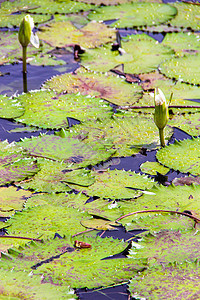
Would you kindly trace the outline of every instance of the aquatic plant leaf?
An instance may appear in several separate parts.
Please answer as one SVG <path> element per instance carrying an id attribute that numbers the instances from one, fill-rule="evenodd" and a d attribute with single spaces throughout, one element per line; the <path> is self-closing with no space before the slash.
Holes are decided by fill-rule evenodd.
<path id="1" fill-rule="evenodd" d="M 191 32 L 181 32 L 179 33 L 167 33 L 165 36 L 163 41 L 162 42 L 164 45 L 169 46 L 175 51 L 176 56 L 181 56 L 179 57 L 190 55 L 195 55 L 195 54 L 200 52 L 200 47 L 199 43 L 200 39 L 199 38 L 199 34 Z"/>
<path id="2" fill-rule="evenodd" d="M 59 93 L 63 92 L 70 93 L 79 93 L 86 95 L 90 95 L 102 98 L 114 104 L 119 105 L 132 105 L 138 101 L 142 94 L 142 88 L 136 84 L 129 84 L 119 77 L 97 73 L 90 72 L 80 67 L 75 73 L 67 73 L 54 77 L 46 82 L 43 86 L 44 88 L 51 89 Z"/>
<path id="3" fill-rule="evenodd" d="M 184 216 L 176 214 L 157 212 L 152 212 L 148 213 L 139 213 L 125 218 L 119 221 L 124 227 L 125 225 L 126 230 L 129 231 L 137 229 L 145 229 L 149 231 L 150 233 L 154 233 L 158 232 L 162 230 L 177 231 L 183 232 L 194 229 L 194 225 L 195 223 L 191 218 Z"/>
<path id="4" fill-rule="evenodd" d="M 24 206 L 27 208 L 39 205 L 50 204 L 56 205 L 58 206 L 71 207 L 75 208 L 81 211 L 86 211 L 87 209 L 87 205 L 86 207 L 85 202 L 90 198 L 82 193 L 74 194 L 76 193 L 53 193 L 49 194 L 46 193 L 42 194 L 36 194 L 31 197 L 28 198 Z"/>
<path id="5" fill-rule="evenodd" d="M 200 189 L 200 185 L 195 185 L 185 186 L 187 185 L 179 186 L 171 185 L 167 187 L 160 185 L 158 186 L 154 186 L 148 190 L 149 194 L 142 194 L 139 198 L 127 201 L 108 201 L 99 199 L 95 201 L 95 206 L 93 202 L 85 204 L 85 206 L 88 212 L 93 215 L 108 219 L 113 221 L 124 215 L 126 215 L 132 212 L 150 210 L 169 210 L 181 212 L 187 211 L 190 212 L 196 216 L 200 217 L 199 211 L 200 209 L 200 195 L 199 197 Z M 141 217 L 145 214 L 142 213 L 137 215 L 137 217 Z M 136 215 L 132 215 L 132 219 L 134 219 Z M 164 230 L 165 226 L 160 229 Z M 185 228 L 181 228 L 182 232 Z M 151 213 L 149 215 L 153 215 L 155 214 Z M 194 226 L 194 221 L 192 221 L 192 222 Z M 162 214 L 165 216 L 167 214 Z M 123 220 L 126 221 L 126 218 Z"/>
<path id="6" fill-rule="evenodd" d="M 173 115 L 172 120 L 171 118 L 168 124 L 171 126 L 177 127 L 178 128 L 186 132 L 192 136 L 199 136 L 200 134 L 200 113 L 191 114 L 187 113 L 189 114 L 179 114 Z M 197 103 L 193 102 L 194 105 Z"/>
<path id="7" fill-rule="evenodd" d="M 83 167 L 96 164 L 109 158 L 113 154 L 115 153 L 115 150 L 111 149 L 112 145 L 111 142 L 105 139 L 103 140 L 99 139 L 98 141 L 86 143 L 83 137 L 83 140 L 79 140 L 77 137 L 73 138 L 69 135 L 68 137 L 62 138 L 58 136 L 48 135 L 42 135 L 44 136 L 34 137 L 31 139 L 25 139 L 17 144 L 25 149 L 33 156 L 45 158 L 58 161 L 62 161 L 67 164 L 71 163 L 79 167 L 81 166 Z"/>
<path id="8" fill-rule="evenodd" d="M 11 271 L 1 270 L 0 279 L 0 298 L 5 299 L 15 300 L 19 299 L 52 300 L 57 299 L 55 298 L 74 300 L 78 298 L 74 295 L 74 291 L 67 286 L 62 284 L 58 285 L 58 284 L 55 285 L 51 283 L 46 283 L 42 280 L 40 275 L 34 275 L 33 277 L 30 273 L 22 271 L 18 272 Z"/>
<path id="9" fill-rule="evenodd" d="M 108 28 L 105 24 L 101 23 L 93 22 L 88 23 L 88 24 L 80 29 L 78 29 L 69 21 L 58 22 L 50 23 L 46 26 L 40 27 L 40 32 L 38 33 L 39 39 L 43 40 L 53 47 L 64 47 L 68 45 L 77 44 L 85 48 L 94 48 L 106 43 L 115 41 L 116 37 L 115 30 Z"/>
<path id="10" fill-rule="evenodd" d="M 32 158 L 29 157 L 22 149 L 18 147 L 13 143 L 9 144 L 7 141 L 4 141 L 0 143 L 0 185 L 4 185 L 12 182 L 19 181 L 32 176 L 39 171 L 39 168 L 36 161 Z"/>
<path id="11" fill-rule="evenodd" d="M 199 249 L 200 241 L 200 234 L 195 232 L 194 228 L 193 230 L 184 233 L 177 231 L 168 231 L 164 230 L 154 234 L 149 233 L 145 236 L 139 241 L 138 245 L 133 244 L 131 249 L 129 252 L 129 258 L 136 259 L 147 258 L 150 266 L 159 264 L 160 265 L 165 265 L 171 262 L 182 263 L 185 261 L 194 261 L 199 258 L 199 254 L 197 249 Z"/>
<path id="12" fill-rule="evenodd" d="M 0 58 L 0 65 L 6 64 L 9 63 L 18 63 L 22 61 L 22 52 L 21 47 L 18 40 L 18 34 L 15 32 L 7 32 L 1 31 L 0 33 L 1 47 L 2 54 Z M 54 66 L 58 65 L 62 65 L 66 64 L 66 62 L 62 60 L 56 59 L 56 56 L 54 56 L 51 51 L 54 49 L 47 44 L 43 42 L 40 42 L 40 46 L 39 49 L 34 48 L 31 44 L 28 46 L 27 51 L 27 63 L 31 64 L 32 65 L 50 65 Z"/>
<path id="13" fill-rule="evenodd" d="M 191 3 L 183 2 L 176 2 L 171 5 L 177 9 L 177 13 L 173 19 L 168 22 L 171 26 L 180 27 L 184 27 L 195 30 L 199 30 L 200 28 L 200 21 L 199 17 L 200 13 L 200 7 L 198 4 L 194 3 L 193 2 L 191 6 Z"/>
<path id="14" fill-rule="evenodd" d="M 158 151 L 156 156 L 160 163 L 171 168 L 175 170 L 178 170 L 184 173 L 189 173 L 195 175 L 199 175 L 200 173 L 200 164 L 199 160 L 200 146 L 200 139 L 198 138 L 193 138 L 191 139 L 186 139 L 182 141 L 177 142 L 177 141 L 173 144 L 171 144 Z"/>
<path id="15" fill-rule="evenodd" d="M 79 119 L 80 121 L 84 121 L 92 119 L 100 118 L 104 118 L 106 116 L 111 116 L 113 113 L 112 109 L 107 102 L 103 101 L 102 99 L 83 95 L 74 94 L 58 95 L 51 91 L 37 91 L 35 92 L 31 92 L 18 96 L 17 99 L 20 104 L 24 106 L 25 110 L 24 114 L 19 118 L 15 119 L 18 121 L 29 125 L 36 126 L 44 128 L 56 128 L 67 127 L 68 125 L 67 117 Z"/>
<path id="16" fill-rule="evenodd" d="M 61 235 L 72 235 L 78 232 L 84 231 L 86 229 L 80 223 L 80 221 L 88 217 L 88 214 L 77 210 L 70 207 L 60 207 L 55 205 L 47 204 L 26 209 L 21 212 L 17 212 L 5 223 L 1 225 L 1 229 L 2 228 L 8 225 L 9 226 L 8 235 L 22 236 L 32 238 L 48 238 L 53 237 L 57 233 Z"/>
<path id="17" fill-rule="evenodd" d="M 56 192 L 66 192 L 72 190 L 68 187 L 68 183 L 78 185 L 84 186 L 88 186 L 94 183 L 95 179 L 91 174 L 90 170 L 80 169 L 74 170 L 69 168 L 71 167 L 61 162 L 45 160 L 40 158 L 38 161 L 40 165 L 40 170 L 31 180 L 27 180 L 17 184 L 25 189 L 29 189 L 33 190 L 37 192 L 49 192 L 47 193 Z"/>
<path id="18" fill-rule="evenodd" d="M 43 276 L 43 281 L 47 284 L 50 280 L 52 284 L 56 284 L 69 285 L 76 288 L 83 286 L 90 288 L 120 282 L 129 278 L 137 270 L 141 268 L 130 259 L 128 259 L 104 260 L 105 257 L 111 257 L 115 253 L 122 252 L 129 245 L 123 241 L 111 238 L 102 239 L 99 237 L 88 237 L 79 237 L 79 241 L 89 244 L 91 248 L 82 248 L 74 247 L 73 241 L 68 238 L 50 240 L 45 241 L 41 244 L 32 243 L 21 251 L 13 249 L 10 254 L 11 260 L 2 259 L 0 264 L 3 269 L 24 270 L 27 272 L 32 269 L 32 274 L 36 275 L 39 274 Z M 39 263 L 44 260 L 47 263 Z"/>
<path id="19" fill-rule="evenodd" d="M 133 35 L 128 37 L 129 40 L 122 42 L 122 49 L 126 52 L 120 55 L 119 51 L 111 51 L 111 45 L 105 45 L 99 48 L 95 49 L 89 49 L 84 53 L 80 55 L 82 65 L 89 69 L 96 71 L 104 72 L 108 71 L 121 64 L 124 64 L 124 73 L 138 74 L 143 73 L 150 72 L 156 69 L 162 61 L 171 57 L 173 51 L 172 49 L 157 42 L 152 38 L 144 34 Z M 150 49 L 147 53 L 146 49 Z"/>
<path id="20" fill-rule="evenodd" d="M 147 161 L 146 162 L 140 165 L 140 168 L 142 172 L 148 174 L 152 175 L 156 175 L 157 173 L 158 171 L 159 173 L 164 175 L 168 173 L 170 169 L 165 167 L 157 162 L 153 162 Z"/>
<path id="21" fill-rule="evenodd" d="M 22 105 L 20 105 L 14 100 L 3 95 L 0 95 L 0 117 L 3 118 L 11 119 L 14 118 L 21 116 L 24 112 L 24 109 Z"/>
<path id="22" fill-rule="evenodd" d="M 81 223 L 84 227 L 89 228 L 95 229 L 98 230 L 116 230 L 119 225 L 118 223 L 114 222 L 113 222 L 99 218 L 92 217 L 92 218 L 84 220 Z"/>
<path id="23" fill-rule="evenodd" d="M 25 191 L 20 189 L 18 189 L 12 186 L 8 187 L 0 187 L 0 217 L 8 217 L 14 214 L 16 210 L 22 210 L 27 198 L 31 196 L 33 194 L 29 191 Z"/>
<path id="24" fill-rule="evenodd" d="M 163 300 L 168 298 L 171 299 L 186 299 L 199 298 L 199 276 L 200 268 L 198 262 L 185 262 L 182 264 L 170 264 L 166 266 L 160 266 L 148 269 L 141 273 L 134 276 L 129 285 L 129 290 L 134 298 L 139 299 L 148 299 L 149 295 L 151 295 L 152 299 L 159 299 Z"/>
<path id="25" fill-rule="evenodd" d="M 153 120 L 153 115 L 143 115 L 132 112 L 127 112 L 116 113 L 111 119 L 105 119 L 101 121 L 98 120 L 94 122 L 86 122 L 83 124 L 79 124 L 69 130 L 74 137 L 85 135 L 85 142 L 90 141 L 97 141 L 102 138 L 107 138 L 112 140 L 116 150 L 115 156 L 129 156 L 135 154 L 139 152 L 141 148 L 145 148 L 149 150 L 157 148 L 160 144 L 158 132 L 157 128 Z M 172 128 L 167 126 L 165 129 L 165 140 L 169 139 L 172 134 Z"/>
<path id="26" fill-rule="evenodd" d="M 112 20 L 116 19 L 116 21 L 110 24 L 110 26 L 119 28 L 139 26 L 146 25 L 153 25 L 163 23 L 169 20 L 175 16 L 177 12 L 176 8 L 166 4 L 154 3 L 138 3 L 130 2 L 132 3 L 127 3 L 116 6 L 102 6 L 91 11 L 88 16 L 89 19 L 100 21 L 107 20 Z"/>
<path id="27" fill-rule="evenodd" d="M 195 55 L 188 55 L 181 57 L 175 57 L 169 60 L 162 63 L 159 67 L 160 71 L 166 76 L 170 78 L 174 78 L 180 81 L 182 81 L 193 84 L 199 84 L 199 79 L 200 73 L 199 68 L 200 70 L 200 53 L 196 53 Z"/>
<path id="28" fill-rule="evenodd" d="M 70 187 L 77 188 L 77 190 L 84 191 L 87 195 L 92 196 L 98 196 L 103 198 L 116 199 L 130 199 L 138 196 L 142 194 L 141 190 L 145 190 L 150 188 L 154 185 L 154 181 L 145 176 L 136 173 L 131 171 L 117 170 L 111 170 L 107 170 L 98 172 L 92 172 L 95 176 L 96 181 L 91 186 L 87 187 L 76 187 L 70 184 L 69 185 Z M 131 186 L 133 189 L 126 188 Z"/>
<path id="29" fill-rule="evenodd" d="M 131 0 L 76 0 L 79 2 L 90 3 L 88 4 L 102 5 L 102 4 L 106 6 L 107 5 L 114 5 L 121 4 L 129 2 L 134 2 Z M 147 0 L 146 2 L 148 2 Z"/>
<path id="30" fill-rule="evenodd" d="M 18 26 L 22 22 L 21 21 L 27 14 L 28 9 L 30 9 L 30 13 L 32 13 L 32 8 L 36 6 L 32 0 L 31 4 L 27 5 L 27 1 L 25 0 L 18 0 L 16 1 L 5 1 L 1 2 L 0 13 L 0 27 L 8 27 L 10 28 L 14 26 Z M 35 25 L 36 24 L 40 23 L 44 23 L 50 20 L 50 15 L 46 15 L 42 14 L 41 15 L 37 15 L 33 15 Z"/>

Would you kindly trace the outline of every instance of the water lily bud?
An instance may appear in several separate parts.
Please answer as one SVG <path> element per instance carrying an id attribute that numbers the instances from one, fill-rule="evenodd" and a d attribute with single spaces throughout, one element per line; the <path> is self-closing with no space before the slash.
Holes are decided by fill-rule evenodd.
<path id="1" fill-rule="evenodd" d="M 166 99 L 162 91 L 158 88 L 156 88 L 154 93 L 155 111 L 154 116 L 154 120 L 156 125 L 159 129 L 163 129 L 166 125 L 168 121 L 169 117 L 168 108 L 168 106 L 166 102 Z"/>
<path id="2" fill-rule="evenodd" d="M 23 19 L 20 25 L 18 37 L 19 41 L 22 46 L 23 47 L 27 47 L 30 42 L 32 30 L 34 27 L 34 23 L 33 19 L 30 15 L 26 15 Z"/>

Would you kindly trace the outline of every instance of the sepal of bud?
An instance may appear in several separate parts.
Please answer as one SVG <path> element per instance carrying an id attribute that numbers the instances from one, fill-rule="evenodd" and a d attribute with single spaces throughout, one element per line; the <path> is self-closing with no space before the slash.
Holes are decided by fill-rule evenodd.
<path id="1" fill-rule="evenodd" d="M 18 36 L 19 41 L 22 46 L 23 47 L 27 47 L 30 42 L 34 47 L 39 48 L 39 40 L 36 34 L 33 33 L 34 23 L 33 19 L 30 15 L 26 15 L 23 19 L 20 25 Z"/>

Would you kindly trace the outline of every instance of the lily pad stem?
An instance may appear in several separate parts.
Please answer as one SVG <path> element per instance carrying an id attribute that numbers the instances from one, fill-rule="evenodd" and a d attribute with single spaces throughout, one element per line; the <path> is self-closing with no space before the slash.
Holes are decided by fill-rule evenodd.
<path id="1" fill-rule="evenodd" d="M 159 134 L 161 147 L 165 147 L 164 133 L 164 128 L 160 129 L 159 127 Z"/>

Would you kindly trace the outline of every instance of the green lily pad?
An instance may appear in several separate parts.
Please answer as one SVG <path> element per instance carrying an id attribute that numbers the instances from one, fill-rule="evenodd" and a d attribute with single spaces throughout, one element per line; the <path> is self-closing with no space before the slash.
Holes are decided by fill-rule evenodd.
<path id="1" fill-rule="evenodd" d="M 116 38 L 115 30 L 109 28 L 104 24 L 95 22 L 91 22 L 86 25 L 80 29 L 78 29 L 69 21 L 58 22 L 50 23 L 45 27 L 40 27 L 40 32 L 38 33 L 38 37 L 46 42 L 50 45 L 54 47 L 62 47 L 73 44 L 78 44 L 82 47 L 90 48 L 94 48 L 109 42 L 113 42 Z"/>
<path id="2" fill-rule="evenodd" d="M 51 280 L 51 284 L 61 284 L 65 286 L 68 285 L 75 288 L 83 286 L 90 288 L 97 287 L 104 285 L 118 283 L 124 280 L 128 280 L 135 271 L 141 269 L 137 263 L 133 263 L 132 259 L 128 259 L 105 260 L 104 258 L 109 257 L 122 251 L 129 245 L 123 241 L 111 238 L 102 239 L 99 237 L 78 237 L 80 242 L 89 244 L 91 248 L 79 248 L 75 246 L 77 244 L 68 238 L 50 240 L 40 244 L 32 243 L 27 247 L 20 251 L 16 249 L 10 249 L 9 254 L 11 260 L 6 259 L 2 259 L 0 263 L 2 269 L 12 269 L 14 271 L 24 270 L 28 273 L 32 269 L 31 273 L 35 275 L 39 274 L 43 276 L 43 280 L 46 284 Z"/>
<path id="3" fill-rule="evenodd" d="M 19 26 L 22 20 L 27 14 L 28 9 L 30 9 L 30 13 L 32 12 L 31 8 L 35 7 L 39 3 L 35 4 L 33 0 L 30 5 L 27 5 L 27 1 L 25 0 L 19 0 L 15 1 L 4 1 L 1 3 L 0 14 L 0 27 L 8 27 Z M 50 15 L 46 15 L 42 14 L 41 15 L 37 15 L 33 15 L 35 25 L 36 24 L 40 23 L 44 23 L 50 20 Z"/>
<path id="4" fill-rule="evenodd" d="M 182 56 L 193 55 L 200 52 L 200 48 L 199 41 L 200 41 L 199 34 L 190 32 L 181 33 L 183 32 L 179 33 L 169 33 L 167 34 L 162 42 L 163 44 L 171 47 L 174 49 L 176 56 Z"/>
<path id="5" fill-rule="evenodd" d="M 118 229 L 116 227 L 120 225 L 117 223 L 102 219 L 98 218 L 96 218 L 92 217 L 92 218 L 84 220 L 81 223 L 84 227 L 99 230 L 114 230 Z"/>
<path id="6" fill-rule="evenodd" d="M 12 119 L 20 116 L 24 113 L 24 109 L 22 105 L 19 105 L 16 100 L 9 98 L 3 95 L 0 95 L 0 117 L 3 118 L 8 118 Z"/>
<path id="7" fill-rule="evenodd" d="M 174 7 L 177 9 L 177 13 L 174 19 L 170 20 L 169 24 L 172 26 L 181 27 L 186 27 L 190 29 L 192 28 L 194 30 L 199 30 L 200 28 L 200 8 L 198 4 L 199 3 L 190 3 L 184 2 L 186 3 L 180 2 L 175 2 L 177 3 L 172 3 L 173 7 Z"/>
<path id="8" fill-rule="evenodd" d="M 78 298 L 74 295 L 74 291 L 66 285 L 55 285 L 51 283 L 46 283 L 45 281 L 41 280 L 41 276 L 39 275 L 30 276 L 30 273 L 22 271 L 20 272 L 9 271 L 1 270 L 0 281 L 0 295 L 1 299 L 7 299 L 12 300 L 23 299 L 28 298 L 26 299 L 45 300 L 53 300 L 57 298 L 61 299 L 65 299 L 74 300 Z"/>
<path id="9" fill-rule="evenodd" d="M 95 175 L 96 181 L 91 186 L 87 187 L 76 187 L 70 184 L 69 185 L 70 187 L 77 188 L 77 190 L 82 191 L 90 196 L 96 196 L 104 198 L 115 199 L 130 199 L 138 196 L 142 194 L 141 190 L 145 190 L 151 188 L 154 184 L 153 180 L 150 179 L 145 176 L 138 174 L 134 172 L 121 170 L 111 170 L 107 170 L 98 172 L 91 173 Z M 130 187 L 134 189 L 126 188 Z"/>
<path id="10" fill-rule="evenodd" d="M 28 191 L 24 191 L 20 189 L 16 189 L 15 187 L 11 186 L 9 187 L 0 187 L 0 217 L 9 217 L 13 214 L 14 214 L 16 210 L 22 210 L 25 202 L 26 202 L 26 199 L 32 195 L 32 193 Z"/>
<path id="11" fill-rule="evenodd" d="M 166 266 L 160 266 L 148 269 L 141 273 L 134 276 L 129 285 L 129 290 L 134 298 L 139 299 L 148 299 L 150 294 L 152 299 L 158 299 L 162 300 L 167 299 L 199 299 L 199 276 L 200 268 L 198 262 L 186 262 L 182 264 L 173 263 Z"/>
<path id="12" fill-rule="evenodd" d="M 158 171 L 159 173 L 164 175 L 168 173 L 170 169 L 165 167 L 162 165 L 161 165 L 157 162 L 152 162 L 146 161 L 146 162 L 140 165 L 140 168 L 142 172 L 148 174 L 152 175 L 156 175 L 157 173 Z"/>
<path id="13" fill-rule="evenodd" d="M 66 165 L 61 162 L 52 161 L 40 159 L 39 160 L 41 170 L 31 179 L 19 183 L 18 185 L 25 189 L 29 189 L 33 190 L 37 192 L 49 192 L 47 193 L 56 192 L 66 192 L 72 190 L 68 186 L 68 184 L 75 184 L 83 186 L 88 186 L 94 183 L 95 179 L 91 174 L 92 173 L 88 170 L 83 169 L 73 170 L 67 165 Z"/>
<path id="14" fill-rule="evenodd" d="M 116 150 L 115 156 L 129 156 L 138 153 L 142 147 L 149 150 L 157 148 L 160 144 L 158 130 L 153 120 L 153 115 L 145 115 L 128 112 L 115 114 L 111 119 L 105 119 L 102 121 L 89 122 L 82 124 L 78 124 L 73 128 L 69 130 L 74 137 L 78 137 L 84 135 L 85 137 L 85 142 L 90 141 L 96 141 L 96 142 L 100 139 L 105 137 L 112 140 L 115 146 Z M 172 128 L 166 126 L 165 131 L 165 140 L 169 139 L 172 134 Z"/>
<path id="15" fill-rule="evenodd" d="M 129 36 L 129 40 L 122 42 L 122 47 L 124 52 L 120 56 L 119 51 L 111 51 L 110 45 L 106 45 L 96 49 L 89 49 L 84 53 L 80 55 L 81 59 L 81 62 L 85 67 L 95 71 L 106 72 L 120 64 L 124 64 L 124 72 L 137 74 L 149 72 L 154 70 L 158 68 L 159 64 L 163 61 L 170 58 L 173 53 L 172 49 L 157 42 L 152 38 L 144 34 L 139 35 L 135 35 Z M 148 52 L 145 50 L 148 49 Z"/>
<path id="16" fill-rule="evenodd" d="M 200 146 L 200 139 L 198 138 L 191 138 L 193 139 L 188 139 L 178 142 L 177 141 L 173 144 L 171 144 L 158 151 L 156 156 L 160 163 L 171 168 L 175 170 L 178 170 L 184 173 L 189 173 L 195 175 L 199 175 L 200 173 L 200 164 L 199 160 Z"/>
<path id="17" fill-rule="evenodd" d="M 171 230 L 183 232 L 194 229 L 193 228 L 195 223 L 191 218 L 173 213 L 163 212 L 149 212 L 145 213 L 141 213 L 135 214 L 120 220 L 119 221 L 124 227 L 125 225 L 126 230 L 129 231 L 137 229 L 144 229 L 148 230 L 152 233 L 154 233 L 158 232 L 162 230 Z"/>
<path id="18" fill-rule="evenodd" d="M 175 57 L 165 62 L 161 63 L 161 64 L 159 68 L 161 72 L 165 75 L 170 78 L 174 78 L 180 81 L 182 81 L 193 84 L 199 84 L 199 79 L 200 73 L 199 68 L 200 70 L 200 53 L 196 53 L 195 55 L 188 55 L 181 57 Z"/>
<path id="19" fill-rule="evenodd" d="M 42 194 L 36 194 L 31 197 L 28 198 L 24 206 L 27 208 L 39 205 L 50 204 L 56 205 L 59 206 L 72 207 L 77 209 L 81 211 L 87 210 L 87 205 L 86 207 L 85 202 L 90 198 L 82 193 L 75 194 L 73 193 L 53 193 L 49 194 L 46 193 Z"/>
<path id="20" fill-rule="evenodd" d="M 43 86 L 44 88 L 51 89 L 59 93 L 63 92 L 70 93 L 79 93 L 86 95 L 90 95 L 102 98 L 117 105 L 132 105 L 138 101 L 142 94 L 142 88 L 136 84 L 129 84 L 119 77 L 97 73 L 90 72 L 80 67 L 75 73 L 67 73 L 54 77 L 46 82 Z"/>
<path id="21" fill-rule="evenodd" d="M 45 158 L 58 161 L 62 161 L 67 164 L 69 163 L 84 167 L 89 165 L 93 165 L 98 163 L 109 158 L 115 151 L 111 149 L 112 145 L 108 140 L 100 140 L 96 142 L 85 143 L 84 141 L 69 136 L 64 138 L 58 136 L 48 135 L 43 135 L 38 137 L 34 137 L 31 139 L 25 139 L 17 144 L 27 150 L 32 156 Z"/>
<path id="22" fill-rule="evenodd" d="M 147 25 L 151 25 L 160 24 L 165 22 L 169 20 L 175 16 L 177 12 L 176 8 L 166 4 L 154 3 L 138 3 L 130 2 L 132 3 L 127 3 L 116 6 L 102 6 L 93 10 L 88 16 L 89 19 L 93 19 L 98 21 L 105 20 L 109 20 L 118 19 L 109 26 L 120 28 Z"/>
<path id="23" fill-rule="evenodd" d="M 24 106 L 25 110 L 24 114 L 19 118 L 15 119 L 19 122 L 26 123 L 24 124 L 46 128 L 56 128 L 67 127 L 68 125 L 67 117 L 75 118 L 81 121 L 85 121 L 91 119 L 102 118 L 106 116 L 111 116 L 113 113 L 112 108 L 106 102 L 99 98 L 75 94 L 58 95 L 51 91 L 38 91 L 34 92 L 31 92 L 18 96 L 17 99 L 20 104 Z"/>
<path id="24" fill-rule="evenodd" d="M 18 34 L 14 32 L 8 32 L 0 31 L 0 37 L 2 45 L 1 52 L 2 50 L 2 54 L 0 58 L 0 65 L 10 63 L 18 63 L 22 61 L 22 50 L 18 40 Z M 28 47 L 27 48 L 27 62 L 32 65 L 51 65 L 53 66 L 58 65 L 62 65 L 66 64 L 66 62 L 62 60 L 56 59 L 56 56 L 55 56 L 49 52 L 54 48 L 50 47 L 47 43 L 41 42 L 40 43 L 39 49 L 34 48 L 30 43 Z"/>
<path id="25" fill-rule="evenodd" d="M 199 249 L 200 239 L 200 233 L 194 234 L 196 230 L 189 231 L 185 233 L 182 233 L 178 231 L 168 231 L 164 230 L 155 234 L 148 234 L 141 239 L 137 245 L 133 244 L 131 249 L 129 253 L 129 257 L 135 260 L 143 258 L 147 258 L 150 266 L 159 264 L 160 265 L 165 265 L 171 262 L 182 263 L 185 261 L 194 261 L 199 258 L 199 254 L 197 249 Z"/>
<path id="26" fill-rule="evenodd" d="M 82 226 L 80 222 L 84 219 L 88 217 L 87 213 L 82 212 L 70 207 L 60 207 L 55 205 L 45 204 L 47 205 L 37 206 L 26 209 L 21 212 L 16 212 L 5 224 L 1 224 L 1 228 L 9 226 L 8 234 L 13 236 L 22 236 L 30 238 L 46 238 L 54 237 L 55 233 L 62 235 L 72 235 L 85 230 L 85 227 Z M 20 243 L 20 240 L 17 242 Z"/>
<path id="27" fill-rule="evenodd" d="M 172 115 L 174 116 L 170 119 L 168 125 L 176 127 L 184 131 L 193 136 L 199 136 L 200 134 L 200 113 L 197 113 L 193 114 L 180 114 Z"/>
<path id="28" fill-rule="evenodd" d="M 194 216 L 200 217 L 199 211 L 200 209 L 200 196 L 199 198 L 200 189 L 199 185 L 195 185 L 185 186 L 187 185 L 179 186 L 171 185 L 167 187 L 161 185 L 159 186 L 154 186 L 148 190 L 148 195 L 146 193 L 139 197 L 139 198 L 127 201 L 108 201 L 100 199 L 95 200 L 95 206 L 93 202 L 85 204 L 87 211 L 92 215 L 98 216 L 102 218 L 108 219 L 113 221 L 123 216 L 133 212 L 151 210 L 169 210 L 181 212 L 187 211 L 191 212 Z M 129 226 L 131 225 L 132 219 L 139 218 L 148 215 L 143 213 L 136 215 L 138 216 L 133 215 L 129 217 L 129 221 L 125 221 L 128 219 L 124 218 L 125 223 L 130 223 Z M 177 223 L 179 219 L 183 219 L 187 222 L 191 219 L 184 219 L 186 217 L 178 217 Z M 167 214 L 163 212 L 163 218 L 168 218 Z M 150 229 L 151 224 L 147 224 L 145 228 Z M 161 226 L 160 230 L 165 230 L 165 226 Z M 149 216 L 154 216 L 154 213 L 149 213 Z M 192 226 L 194 225 L 194 221 L 191 221 Z M 185 230 L 182 226 L 181 231 Z M 153 224 L 153 229 L 155 226 Z"/>
<path id="29" fill-rule="evenodd" d="M 13 143 L 10 144 L 6 141 L 4 141 L 0 143 L 0 156 L 1 154 L 0 163 L 0 171 L 1 175 L 0 180 L 0 186 L 17 181 L 20 181 L 26 178 L 28 178 L 32 176 L 39 171 L 39 168 L 36 161 L 32 158 L 31 158 L 24 152 Z"/>

